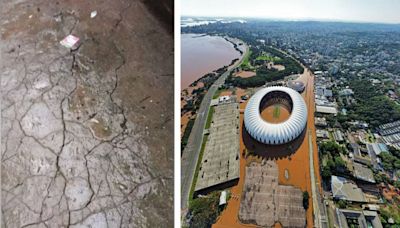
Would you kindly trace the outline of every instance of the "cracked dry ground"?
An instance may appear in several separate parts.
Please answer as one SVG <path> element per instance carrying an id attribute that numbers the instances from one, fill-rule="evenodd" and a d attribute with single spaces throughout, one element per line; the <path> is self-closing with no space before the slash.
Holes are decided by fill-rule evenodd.
<path id="1" fill-rule="evenodd" d="M 2 216 L 1 227 L 172 227 L 173 223 L 173 36 L 140 1 L 82 1 L 78 0 L 62 1 L 10 1 L 0 0 L 1 58 L 0 64 L 1 86 L 1 202 Z M 72 51 L 60 45 L 59 41 L 69 34 L 73 34 L 81 38 L 81 46 Z M 91 20 L 90 15 L 91 10 L 97 10 L 97 16 Z"/>

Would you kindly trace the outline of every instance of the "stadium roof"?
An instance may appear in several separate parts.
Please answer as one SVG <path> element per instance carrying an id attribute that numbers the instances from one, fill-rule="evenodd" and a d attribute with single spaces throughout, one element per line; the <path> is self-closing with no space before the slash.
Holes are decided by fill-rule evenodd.
<path id="1" fill-rule="evenodd" d="M 260 90 L 251 97 L 246 107 L 244 115 L 244 120 L 245 128 L 252 137 L 258 141 L 267 144 L 283 144 L 293 140 L 301 134 L 307 123 L 307 108 L 303 99 L 300 94 L 291 88 L 280 86 L 268 87 Z M 281 123 L 270 123 L 264 120 L 261 116 L 260 109 L 260 105 L 264 97 L 269 93 L 273 92 L 277 91 L 285 93 L 289 96 L 292 101 L 292 110 L 289 119 Z"/>

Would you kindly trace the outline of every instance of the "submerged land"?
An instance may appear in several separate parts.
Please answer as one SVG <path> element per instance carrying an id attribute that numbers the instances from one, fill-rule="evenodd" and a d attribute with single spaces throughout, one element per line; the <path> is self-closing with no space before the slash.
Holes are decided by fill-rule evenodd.
<path id="1" fill-rule="evenodd" d="M 193 138 L 189 127 L 182 131 L 184 148 L 197 140 L 201 145 L 196 152 L 197 162 L 192 184 L 194 191 L 182 198 L 182 221 L 190 227 L 336 227 L 340 224 L 379 227 L 396 227 L 400 222 L 399 167 L 397 163 L 400 152 L 400 126 L 399 84 L 400 28 L 396 25 L 309 22 L 275 22 L 259 20 L 248 20 L 244 22 L 221 23 L 217 22 L 182 28 L 182 32 L 235 37 L 249 47 L 240 63 L 234 67 L 223 81 L 210 87 L 219 89 L 195 91 L 194 99 L 204 96 L 211 96 L 215 99 L 208 104 L 210 111 L 205 113 L 195 107 L 182 106 L 182 119 L 190 112 L 192 125 L 200 115 L 208 120 Z M 302 135 L 290 144 L 279 146 L 269 146 L 256 142 L 243 128 L 243 112 L 249 98 L 259 89 L 265 86 L 286 85 L 292 80 L 304 83 L 305 88 L 301 93 L 307 105 L 308 113 L 307 125 Z M 210 158 L 219 161 L 221 151 L 212 156 L 211 143 L 215 149 L 219 143 L 225 145 L 225 141 L 215 138 L 215 131 L 220 131 L 218 115 L 215 110 L 235 103 L 239 105 L 239 146 L 237 162 L 230 161 L 229 166 L 238 166 L 240 177 L 224 182 L 218 178 L 220 183 L 201 190 L 195 187 L 204 177 Z M 267 122 L 283 122 L 291 114 L 282 106 L 272 105 L 262 110 L 262 116 Z M 291 208 L 286 208 L 286 197 L 294 197 L 290 202 Z M 182 159 L 193 150 L 182 150 Z M 188 103 L 192 98 L 182 97 Z M 205 161 L 201 156 L 208 156 Z M 198 102 L 200 107 L 205 104 Z"/>

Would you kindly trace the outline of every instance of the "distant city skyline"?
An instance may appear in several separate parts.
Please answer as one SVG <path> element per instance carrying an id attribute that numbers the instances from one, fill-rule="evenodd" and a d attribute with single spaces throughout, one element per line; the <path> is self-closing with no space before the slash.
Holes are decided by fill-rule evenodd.
<path id="1" fill-rule="evenodd" d="M 400 24 L 400 1 L 394 0 L 309 0 L 244 0 L 183 0 L 181 3 L 181 15 L 186 16 L 225 17 L 256 18 L 261 18 L 281 20 L 310 20 L 333 21 L 362 22 L 387 23 L 396 24 Z"/>

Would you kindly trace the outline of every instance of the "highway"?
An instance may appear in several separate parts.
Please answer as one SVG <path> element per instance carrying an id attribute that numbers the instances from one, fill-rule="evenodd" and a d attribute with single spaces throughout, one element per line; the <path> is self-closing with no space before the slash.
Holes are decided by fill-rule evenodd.
<path id="1" fill-rule="evenodd" d="M 223 85 L 230 72 L 236 67 L 241 64 L 243 58 L 248 51 L 248 47 L 246 45 L 246 52 L 242 55 L 242 59 L 229 68 L 229 70 L 220 76 L 214 83 L 210 88 L 204 97 L 198 110 L 196 119 L 193 126 L 191 133 L 189 137 L 188 142 L 183 152 L 181 159 L 181 209 L 185 210 L 188 206 L 190 190 L 192 185 L 193 178 L 196 168 L 200 152 L 203 139 L 203 130 L 204 130 L 211 101 L 213 96 L 219 87 L 219 86 Z"/>

